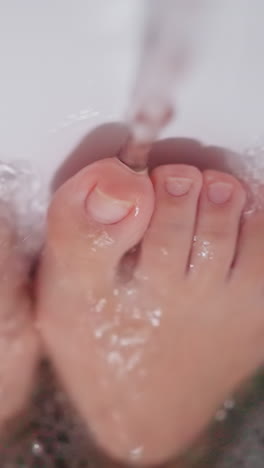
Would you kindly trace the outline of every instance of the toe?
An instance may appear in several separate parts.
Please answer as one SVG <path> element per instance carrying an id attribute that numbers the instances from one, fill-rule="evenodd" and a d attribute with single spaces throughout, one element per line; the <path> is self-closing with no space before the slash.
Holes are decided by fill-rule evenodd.
<path id="1" fill-rule="evenodd" d="M 62 267 L 64 271 L 67 264 L 71 269 L 77 264 L 79 271 L 83 263 L 85 267 L 89 264 L 89 269 L 100 274 L 112 274 L 115 267 L 126 251 L 138 243 L 148 224 L 152 213 L 154 200 L 152 185 L 146 173 L 134 173 L 114 159 L 108 159 L 93 164 L 83 170 L 63 185 L 55 195 L 49 211 L 48 222 L 48 240 L 47 247 L 49 254 L 56 258 L 58 264 L 62 262 Z"/>
<path id="2" fill-rule="evenodd" d="M 112 358 L 115 363 L 117 353 L 107 353 L 108 334 L 110 340 L 114 339 L 115 328 L 119 329 L 119 314 L 124 315 L 119 296 L 118 279 L 115 275 L 119 260 L 129 249 L 140 241 L 149 223 L 153 211 L 154 199 L 153 186 L 147 174 L 134 173 L 117 161 L 111 159 L 95 163 L 82 171 L 62 186 L 55 196 L 49 211 L 47 238 L 38 273 L 37 290 L 37 304 L 38 326 L 45 345 L 50 356 L 73 400 L 84 416 L 92 425 L 95 433 L 98 407 L 103 407 L 102 412 L 110 406 L 115 388 L 112 384 L 109 363 Z M 105 412 L 103 427 L 107 427 L 107 411 Z"/>
<path id="3" fill-rule="evenodd" d="M 154 185 L 156 197 L 156 203 L 152 220 L 143 242 L 140 269 L 147 274 L 158 269 L 160 273 L 160 268 L 164 269 L 166 275 L 184 274 L 187 266 L 193 237 L 198 200 L 202 184 L 202 176 L 199 170 L 191 166 L 181 165 L 169 165 L 160 167 L 154 170 L 151 177 Z"/>
<path id="4" fill-rule="evenodd" d="M 197 221 L 191 258 L 190 259 L 190 272 L 193 274 L 205 274 L 206 278 L 223 277 L 228 274 L 234 258 L 240 224 L 242 210 L 245 203 L 245 192 L 240 183 L 232 176 L 214 171 L 206 171 L 204 174 L 204 182 L 201 194 Z"/>
<path id="5" fill-rule="evenodd" d="M 244 276 L 249 283 L 252 284 L 252 280 L 255 284 L 260 282 L 263 286 L 264 272 L 264 212 L 256 212 L 249 215 L 247 215 L 243 221 L 241 229 L 233 274 L 237 276 Z"/>

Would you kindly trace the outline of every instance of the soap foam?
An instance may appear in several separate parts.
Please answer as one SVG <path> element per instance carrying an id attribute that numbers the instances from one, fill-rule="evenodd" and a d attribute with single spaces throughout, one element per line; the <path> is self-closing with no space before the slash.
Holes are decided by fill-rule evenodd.
<path id="1" fill-rule="evenodd" d="M 245 150 L 241 157 L 234 161 L 232 157 L 227 162 L 232 173 L 242 181 L 247 190 L 247 202 L 245 210 L 245 216 L 264 209 L 264 144 L 259 141 Z"/>
<path id="2" fill-rule="evenodd" d="M 30 261 L 36 256 L 40 249 L 44 239 L 45 219 L 48 203 L 48 193 L 43 187 L 38 176 L 27 163 L 19 162 L 10 164 L 0 161 L 0 214 L 7 215 L 15 230 L 17 238 L 17 245 L 20 252 L 24 254 Z"/>

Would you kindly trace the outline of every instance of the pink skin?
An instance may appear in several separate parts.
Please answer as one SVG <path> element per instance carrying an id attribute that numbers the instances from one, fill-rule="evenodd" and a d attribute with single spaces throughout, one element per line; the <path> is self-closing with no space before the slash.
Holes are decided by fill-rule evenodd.
<path id="1" fill-rule="evenodd" d="M 17 241 L 13 227 L 8 220 L 8 216 L 3 216 L 6 207 L 2 206 L 1 211 L 2 217 L 0 225 L 0 275 L 1 279 L 0 284 L 1 305 L 0 314 L 0 354 L 1 358 L 0 367 L 0 387 L 1 401 L 5 402 L 0 407 L 0 431 L 2 431 L 6 423 L 22 409 L 30 393 L 32 386 L 34 374 L 39 356 L 39 339 L 33 323 L 33 303 L 31 295 L 31 287 L 28 276 L 28 271 L 25 260 L 17 247 Z"/>
<path id="2" fill-rule="evenodd" d="M 40 350 L 39 335 L 34 325 L 34 315 L 37 311 L 43 343 L 55 364 L 68 392 L 100 447 L 114 458 L 141 463 L 154 463 L 165 460 L 173 454 L 180 454 L 204 428 L 223 398 L 262 363 L 263 343 L 262 303 L 263 273 L 262 263 L 263 213 L 247 218 L 239 233 L 240 219 L 245 199 L 245 193 L 238 181 L 229 175 L 214 171 L 205 171 L 202 175 L 194 166 L 170 165 L 157 168 L 149 176 L 146 172 L 136 174 L 113 158 L 86 167 L 87 161 L 82 163 L 83 169 L 65 183 L 55 194 L 49 212 L 47 240 L 38 277 L 36 311 L 32 310 L 32 293 L 24 260 L 18 252 L 13 228 L 4 217 L 1 222 L 0 237 L 2 248 L 0 252 L 1 292 L 0 334 L 1 362 L 1 389 L 6 403 L 0 410 L 0 427 L 21 409 L 29 395 Z M 191 162 L 208 161 L 223 161 L 203 148 L 188 142 L 183 156 L 185 142 L 177 141 L 178 148 L 170 154 Z M 116 344 L 109 347 L 111 337 L 122 341 L 132 330 L 137 342 L 132 356 L 129 348 L 121 352 L 121 359 L 132 367 L 121 377 L 113 363 L 117 363 Z M 169 154 L 171 147 L 161 142 L 153 153 L 154 166 L 163 160 L 171 160 Z M 135 245 L 141 244 L 137 257 L 124 255 Z M 182 321 L 181 311 L 187 308 L 190 321 Z M 101 159 L 94 147 L 92 156 Z M 107 147 L 111 146 L 106 139 L 100 139 Z M 140 309 L 141 315 L 135 314 L 135 305 Z M 106 322 L 112 322 L 110 329 L 105 328 Z M 134 271 L 128 275 L 128 264 Z M 146 342 L 140 345 L 142 334 Z M 148 315 L 154 310 L 158 315 Z"/>
<path id="3" fill-rule="evenodd" d="M 47 239 L 39 272 L 37 290 L 37 310 L 39 325 L 45 345 L 66 388 L 98 445 L 113 458 L 145 464 L 163 462 L 171 456 L 181 454 L 205 427 L 224 398 L 261 364 L 264 351 L 263 287 L 264 275 L 263 256 L 264 214 L 258 213 L 246 219 L 240 231 L 241 214 L 245 203 L 245 193 L 240 183 L 232 176 L 215 171 L 201 172 L 192 166 L 169 165 L 156 168 L 148 178 L 147 173 L 135 174 L 113 158 L 89 165 L 63 184 L 55 194 L 49 210 Z M 140 241 L 141 248 L 129 276 L 124 265 L 124 255 Z"/>

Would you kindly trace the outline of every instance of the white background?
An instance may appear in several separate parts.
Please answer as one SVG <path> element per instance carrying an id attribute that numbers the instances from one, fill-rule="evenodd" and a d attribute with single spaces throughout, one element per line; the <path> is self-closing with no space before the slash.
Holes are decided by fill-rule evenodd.
<path id="1" fill-rule="evenodd" d="M 143 0 L 0 0 L 0 159 L 8 161 L 21 158 L 29 160 L 48 180 L 67 155 L 90 129 L 104 122 L 122 119 L 129 97 L 137 63 Z M 198 138 L 207 143 L 224 146 L 240 151 L 264 137 L 264 96 L 263 92 L 264 72 L 264 0 L 219 0 L 206 55 L 179 94 L 180 111 L 178 120 L 167 130 L 167 134 Z"/>

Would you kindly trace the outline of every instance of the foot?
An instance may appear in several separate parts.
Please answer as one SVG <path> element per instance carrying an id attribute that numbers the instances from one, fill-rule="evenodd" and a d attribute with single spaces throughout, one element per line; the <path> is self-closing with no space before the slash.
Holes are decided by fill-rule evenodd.
<path id="1" fill-rule="evenodd" d="M 113 159 L 98 162 L 83 170 L 63 185 L 55 195 L 49 211 L 47 240 L 39 275 L 38 302 L 39 325 L 49 352 L 65 385 L 98 444 L 114 458 L 143 463 L 159 463 L 174 454 L 180 454 L 195 438 L 212 418 L 219 405 L 236 386 L 262 363 L 264 350 L 264 261 L 264 213 L 258 213 L 246 219 L 240 231 L 241 215 L 245 201 L 245 193 L 239 182 L 231 176 L 213 171 L 202 174 L 192 166 L 174 165 L 159 167 L 151 174 L 152 184 L 146 173 L 135 174 Z M 140 241 L 141 247 L 137 255 L 123 256 Z"/>
<path id="2" fill-rule="evenodd" d="M 15 233 L 6 206 L 0 206 L 0 296 L 1 300 L 0 309 L 0 420 L 0 445 L 6 423 L 22 409 L 30 392 L 35 368 L 37 362 L 39 345 L 37 335 L 33 326 L 32 307 L 32 302 L 29 285 L 27 264 L 19 250 Z"/>

